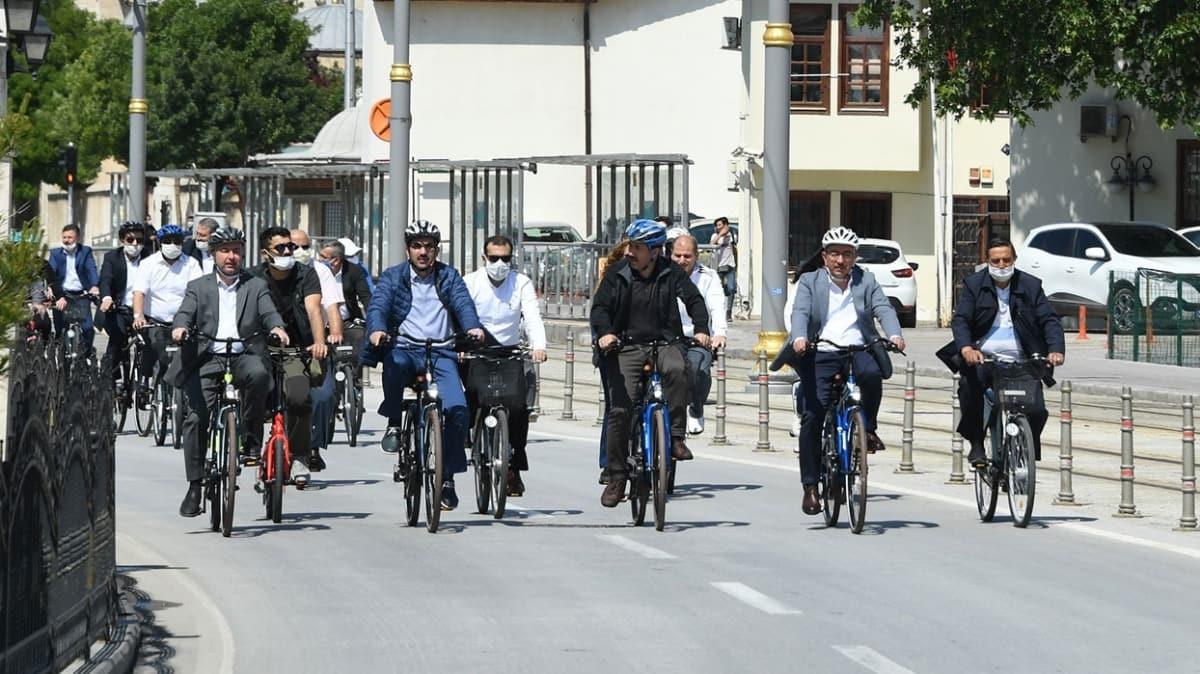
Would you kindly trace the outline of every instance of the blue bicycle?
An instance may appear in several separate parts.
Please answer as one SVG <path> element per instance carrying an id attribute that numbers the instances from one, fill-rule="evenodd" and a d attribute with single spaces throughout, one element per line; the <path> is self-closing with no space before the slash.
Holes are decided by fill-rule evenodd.
<path id="1" fill-rule="evenodd" d="M 673 348 L 671 343 L 662 339 L 639 344 L 650 348 L 650 357 L 643 367 L 639 398 L 633 410 L 633 427 L 630 437 L 629 467 L 630 487 L 629 499 L 635 526 L 644 524 L 648 502 L 653 496 L 655 529 L 661 532 L 664 528 L 666 503 L 671 486 L 674 460 L 671 455 L 670 416 L 657 363 L 660 348 Z"/>
<path id="2" fill-rule="evenodd" d="M 853 358 L 848 358 L 845 375 L 836 375 L 831 383 L 831 403 L 827 408 L 821 435 L 821 475 L 819 485 L 823 506 L 825 526 L 832 527 L 838 523 L 842 503 L 847 503 L 852 533 L 859 534 L 864 529 L 868 489 L 868 447 L 865 417 L 861 404 L 861 395 L 854 376 Z M 848 355 L 865 351 L 881 343 L 889 350 L 899 351 L 888 340 L 878 339 L 866 345 L 843 346 L 820 338 L 813 344 L 824 343 L 834 347 L 837 353 Z"/>

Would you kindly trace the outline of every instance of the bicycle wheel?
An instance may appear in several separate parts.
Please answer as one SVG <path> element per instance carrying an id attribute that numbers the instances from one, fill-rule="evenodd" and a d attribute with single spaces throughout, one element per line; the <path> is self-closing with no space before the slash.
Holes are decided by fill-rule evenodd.
<path id="1" fill-rule="evenodd" d="M 670 463 L 667 492 L 667 494 L 673 496 L 675 491 L 676 475 L 678 463 L 673 460 Z"/>
<path id="2" fill-rule="evenodd" d="M 850 452 L 850 469 L 845 476 L 845 491 L 852 533 L 858 534 L 862 532 L 865 522 L 865 513 L 867 502 L 868 467 L 867 442 L 864 417 L 861 409 L 852 414 L 849 438 L 851 443 Z"/>
<path id="3" fill-rule="evenodd" d="M 495 497 L 495 509 L 493 514 L 495 519 L 501 519 L 505 512 L 508 483 L 508 477 L 511 449 L 509 443 L 507 410 L 498 407 L 494 412 L 497 423 L 496 427 L 491 430 L 491 442 L 489 448 L 489 458 L 493 490 Z"/>
<path id="4" fill-rule="evenodd" d="M 998 486 L 1000 475 L 994 462 L 1001 460 L 1000 454 L 995 451 L 995 443 L 996 431 L 992 428 L 984 442 L 993 446 L 992 459 L 984 469 L 974 469 L 975 492 L 978 512 L 982 522 L 989 522 L 993 520 L 998 499 L 999 491 Z"/>
<path id="5" fill-rule="evenodd" d="M 1007 465 L 1006 470 L 1008 481 L 1008 502 L 1014 525 L 1019 528 L 1025 528 L 1031 519 L 1036 485 L 1036 465 L 1032 431 L 1025 416 L 1019 415 L 1009 422 L 1016 425 L 1016 434 L 1006 434 L 1005 444 Z"/>
<path id="6" fill-rule="evenodd" d="M 418 523 L 421 504 L 422 479 L 422 462 L 419 457 L 418 439 L 416 435 L 415 422 L 417 411 L 416 405 L 411 405 L 404 411 L 400 438 L 401 442 L 398 468 L 404 472 L 404 488 L 406 511 L 406 521 L 409 527 L 415 527 Z"/>
<path id="7" fill-rule="evenodd" d="M 436 532 L 440 522 L 442 491 L 444 466 L 443 462 L 442 429 L 440 411 L 436 406 L 430 406 L 424 413 L 424 423 L 422 431 L 424 438 L 423 447 L 425 460 L 423 469 L 426 504 L 426 527 L 431 534 Z"/>
<path id="8" fill-rule="evenodd" d="M 665 518 L 670 468 L 671 464 L 669 431 L 666 427 L 664 410 L 659 407 L 652 411 L 651 422 L 653 443 L 651 456 L 653 461 L 652 469 L 650 473 L 650 486 L 653 498 L 654 512 L 654 523 L 656 531 L 662 531 L 665 525 Z"/>
<path id="9" fill-rule="evenodd" d="M 630 447 L 631 457 L 635 457 L 636 468 L 630 471 L 628 500 L 630 502 L 634 526 L 643 526 L 645 519 L 649 492 L 648 475 L 649 469 L 644 466 L 644 454 L 642 444 L 642 427 L 639 410 L 638 422 L 634 424 L 631 436 Z"/>
<path id="10" fill-rule="evenodd" d="M 156 389 L 153 407 L 155 420 L 154 440 L 156 446 L 164 446 L 166 442 L 170 411 L 168 402 L 172 397 L 172 392 L 168 382 L 160 380 Z"/>
<path id="11" fill-rule="evenodd" d="M 477 507 L 477 513 L 486 514 L 490 511 L 491 497 L 491 464 L 487 445 L 491 439 L 484 423 L 485 413 L 480 412 L 473 431 L 472 456 Z"/>
<path id="12" fill-rule="evenodd" d="M 361 432 L 365 404 L 364 399 L 364 392 L 360 381 L 356 380 L 354 388 L 355 394 L 354 400 L 355 400 L 354 416 L 353 421 L 354 441 L 356 442 L 358 434 Z"/>
<path id="13" fill-rule="evenodd" d="M 265 492 L 268 499 L 267 515 L 276 524 L 281 523 L 284 488 L 288 472 L 286 440 L 282 438 L 276 438 L 270 444 L 271 460 L 273 464 L 273 480 Z"/>
<path id="14" fill-rule="evenodd" d="M 210 522 L 210 528 L 214 533 L 220 530 L 222 516 L 221 477 L 223 470 L 221 463 L 221 458 L 219 438 L 217 427 L 217 418 L 215 412 L 209 418 L 208 433 L 209 456 L 205 464 L 205 498 L 209 504 Z"/>
<path id="15" fill-rule="evenodd" d="M 346 433 L 349 446 L 354 447 L 357 443 L 357 430 L 355 422 L 355 412 L 357 391 L 354 382 L 354 368 L 347 364 L 340 367 L 343 375 L 342 388 L 342 417 L 344 429 Z"/>
<path id="16" fill-rule="evenodd" d="M 237 411 L 233 408 L 225 410 L 223 421 L 222 450 L 225 457 L 224 473 L 221 477 L 223 485 L 223 510 L 221 522 L 221 529 L 223 537 L 230 537 L 232 530 L 237 483 L 238 459 L 238 426 Z"/>
<path id="17" fill-rule="evenodd" d="M 124 363 L 119 366 L 119 382 L 114 382 L 113 412 L 114 432 L 118 435 L 123 431 L 130 405 L 131 396 L 130 375 L 128 365 Z M 111 372 L 110 365 L 106 360 L 104 371 Z"/>
<path id="18" fill-rule="evenodd" d="M 823 507 L 822 510 L 824 521 L 827 527 L 835 527 L 839 519 L 842 496 L 842 489 L 844 481 L 836 444 L 836 423 L 832 406 L 830 412 L 826 417 L 822 432 L 821 454 L 822 468 L 819 489 Z"/>
<path id="19" fill-rule="evenodd" d="M 152 402 L 152 390 L 149 378 L 143 377 L 137 377 L 133 390 L 134 399 L 133 403 L 136 429 L 140 437 L 147 437 L 153 431 L 154 413 Z"/>

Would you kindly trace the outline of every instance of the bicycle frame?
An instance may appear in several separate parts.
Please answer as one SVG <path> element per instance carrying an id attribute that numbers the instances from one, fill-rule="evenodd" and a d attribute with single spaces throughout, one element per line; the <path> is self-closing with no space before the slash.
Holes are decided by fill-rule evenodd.
<path id="1" fill-rule="evenodd" d="M 861 409 L 861 396 L 854 376 L 853 362 L 851 358 L 845 380 L 840 383 L 841 390 L 833 410 L 837 432 L 835 438 L 835 445 L 839 460 L 840 470 L 844 473 L 851 470 L 851 455 L 850 420 L 854 413 Z"/>

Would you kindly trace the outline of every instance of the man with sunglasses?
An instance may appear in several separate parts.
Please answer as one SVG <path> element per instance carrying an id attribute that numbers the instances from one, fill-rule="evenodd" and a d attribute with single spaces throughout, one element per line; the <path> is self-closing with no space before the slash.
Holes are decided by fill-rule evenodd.
<path id="1" fill-rule="evenodd" d="M 122 246 L 104 254 L 99 279 L 99 291 L 101 296 L 100 319 L 101 326 L 108 335 L 107 355 L 112 366 L 112 374 L 114 382 L 118 380 L 126 354 L 126 348 L 133 320 L 133 297 L 137 272 L 142 261 L 152 254 L 144 247 L 144 227 L 139 223 L 128 221 L 120 226 L 117 234 Z"/>
<path id="2" fill-rule="evenodd" d="M 189 282 L 203 275 L 200 265 L 195 259 L 182 254 L 184 231 L 176 225 L 167 224 L 158 231 L 159 251 L 147 257 L 139 266 L 133 294 L 133 329 L 141 330 L 151 325 L 149 318 L 160 324 L 170 325 L 181 305 Z M 157 362 L 164 373 L 170 364 L 165 353 L 169 339 L 166 330 L 159 329 L 150 331 L 148 343 L 148 357 L 143 363 L 142 375 L 150 377 Z"/>
<path id="3" fill-rule="evenodd" d="M 475 304 L 476 310 L 487 336 L 486 343 L 503 346 L 515 346 L 520 343 L 522 321 L 530 344 L 533 362 L 540 363 L 546 360 L 546 335 L 532 281 L 529 277 L 512 269 L 513 243 L 508 237 L 497 235 L 485 240 L 484 267 L 464 276 L 464 280 Z M 519 472 L 528 470 L 526 447 L 530 419 L 528 406 L 509 410 L 509 438 L 513 453 L 508 476 L 508 496 L 518 497 L 523 496 L 525 488 Z M 535 385 L 532 367 L 526 367 L 526 388 L 531 392 Z"/>
<path id="4" fill-rule="evenodd" d="M 266 281 L 273 301 L 283 320 L 291 345 L 306 348 L 312 358 L 287 361 L 285 369 L 284 393 L 288 409 L 288 438 L 293 457 L 292 478 L 298 489 L 307 487 L 313 463 L 319 471 L 325 465 L 318 452 L 313 451 L 313 418 L 321 416 L 325 409 L 332 410 L 332 400 L 323 384 L 325 380 L 325 360 L 328 354 L 326 320 L 328 314 L 330 328 L 328 341 L 339 344 L 341 340 L 341 323 L 335 303 L 328 312 L 317 273 L 308 265 L 298 263 L 294 254 L 299 248 L 292 240 L 290 231 L 282 227 L 269 227 L 260 234 L 261 257 L 265 261 L 252 272 Z"/>
<path id="5" fill-rule="evenodd" d="M 424 368 L 424 340 L 445 341 L 464 332 L 476 341 L 485 338 L 471 296 L 461 276 L 451 267 L 437 260 L 441 235 L 437 225 L 419 219 L 409 225 L 405 233 L 408 260 L 384 271 L 379 280 L 367 311 L 367 330 L 369 342 L 377 350 L 363 352 L 362 363 L 372 367 L 380 360 L 383 364 L 384 399 L 378 411 L 388 418 L 388 427 L 381 444 L 384 453 L 396 453 L 399 445 L 401 403 L 405 389 Z M 444 437 L 445 478 L 441 508 L 452 511 L 458 504 L 453 475 L 467 470 L 464 446 L 469 424 L 468 410 L 454 351 L 446 347 L 435 352 L 434 377 L 438 385 L 444 417 Z M 415 342 L 399 335 L 406 335 L 421 341 Z"/>

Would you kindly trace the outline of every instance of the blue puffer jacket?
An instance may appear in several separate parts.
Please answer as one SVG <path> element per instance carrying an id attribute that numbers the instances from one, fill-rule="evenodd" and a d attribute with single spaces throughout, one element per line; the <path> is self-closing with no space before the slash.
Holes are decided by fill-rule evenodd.
<path id="1" fill-rule="evenodd" d="M 373 293 L 366 313 L 366 337 L 377 331 L 393 332 L 404 322 L 411 307 L 412 299 L 411 276 L 411 264 L 407 261 L 383 271 Z M 434 267 L 435 285 L 438 296 L 448 312 L 452 330 L 459 335 L 471 329 L 483 328 L 478 318 L 474 302 L 460 274 L 453 268 L 441 262 L 436 262 Z M 386 350 L 371 348 L 368 342 L 361 351 L 361 363 L 373 368 Z"/>

